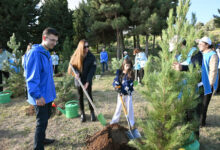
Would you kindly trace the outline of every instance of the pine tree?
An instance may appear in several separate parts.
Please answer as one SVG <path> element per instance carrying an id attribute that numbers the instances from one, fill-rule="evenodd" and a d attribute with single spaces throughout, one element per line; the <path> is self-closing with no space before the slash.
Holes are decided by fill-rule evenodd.
<path id="1" fill-rule="evenodd" d="M 175 8 L 177 5 L 177 0 L 168 0 L 164 1 L 160 0 L 149 1 L 141 0 L 136 0 L 131 10 L 130 20 L 131 18 L 131 20 L 134 24 L 132 32 L 133 33 L 137 35 L 144 35 L 146 38 L 145 48 L 145 52 L 147 55 L 149 46 L 148 41 L 148 39 L 151 34 L 153 35 L 157 35 L 161 34 L 162 29 L 164 29 L 167 27 L 166 20 L 170 8 Z"/>
<path id="2" fill-rule="evenodd" d="M 200 79 L 200 74 L 197 69 L 193 69 L 191 65 L 188 72 L 179 72 L 172 69 L 172 64 L 176 61 L 175 58 L 176 54 L 182 54 L 184 60 L 187 54 L 193 45 L 194 41 L 198 36 L 194 27 L 186 19 L 186 15 L 188 11 L 190 0 L 179 0 L 179 4 L 177 8 L 177 14 L 176 19 L 173 14 L 173 9 L 170 10 L 168 19 L 167 20 L 168 28 L 162 31 L 162 40 L 160 43 L 162 50 L 159 54 L 159 57 L 154 57 L 150 56 L 145 68 L 145 75 L 143 80 L 144 84 L 144 89 L 142 92 L 152 107 L 152 109 L 146 110 L 146 121 L 141 121 L 141 126 L 144 132 L 143 139 L 144 144 L 136 143 L 138 142 L 133 143 L 137 148 L 145 150 L 164 150 L 177 149 L 184 145 L 184 144 L 194 129 L 196 122 L 186 122 L 185 119 L 186 111 L 195 108 L 198 103 L 198 93 L 196 92 L 198 80 Z M 169 45 L 170 41 L 174 41 L 175 47 L 172 53 L 169 50 Z M 181 42 L 185 39 L 187 44 L 185 48 L 181 47 Z"/>
<path id="3" fill-rule="evenodd" d="M 88 18 L 88 14 L 86 9 L 87 5 L 83 0 L 82 3 L 79 4 L 79 8 L 75 9 L 73 13 L 73 25 L 74 33 L 75 33 L 73 38 L 74 42 L 74 46 L 75 44 L 76 46 L 81 39 L 86 39 L 86 34 L 88 26 L 87 25 Z"/>
<path id="4" fill-rule="evenodd" d="M 217 27 L 220 27 L 220 16 L 216 15 L 214 15 L 215 20 L 214 20 Z M 220 9 L 218 9 L 218 13 L 220 14 Z"/>
<path id="5" fill-rule="evenodd" d="M 63 47 L 61 53 L 61 60 L 65 60 L 69 61 L 71 56 L 73 53 L 73 43 L 71 42 L 69 37 L 66 37 L 64 43 L 63 42 Z"/>
<path id="6" fill-rule="evenodd" d="M 109 44 L 114 41 L 115 43 L 115 32 L 108 21 L 106 21 L 106 16 L 100 11 L 99 10 L 101 6 L 101 3 L 97 0 L 89 0 L 87 1 L 88 3 L 87 12 L 89 15 L 89 17 L 87 21 L 88 32 L 86 34 L 87 39 L 88 39 L 91 44 L 89 45 L 96 45 L 97 47 L 97 52 L 98 50 L 98 46 L 99 44 L 103 44 L 105 47 L 108 43 Z"/>
<path id="7" fill-rule="evenodd" d="M 73 35 L 72 15 L 73 12 L 68 9 L 68 4 L 67 0 L 45 0 L 40 9 L 41 10 L 40 15 L 38 19 L 39 22 L 38 27 L 35 33 L 35 38 L 37 39 L 33 42 L 38 43 L 40 43 L 42 38 L 41 38 L 43 30 L 48 27 L 52 27 L 56 29 L 58 31 L 59 35 L 59 44 L 54 48 L 57 49 L 59 52 L 62 48 L 62 46 L 64 41 L 66 37 L 68 37 L 72 39 Z"/>
<path id="8" fill-rule="evenodd" d="M 39 11 L 37 7 L 37 3 L 38 4 L 40 0 L 1 0 L 0 3 L 0 34 L 1 32 L 0 40 L 4 47 L 8 46 L 7 45 L 7 42 L 12 34 L 15 33 L 17 39 L 21 44 L 21 49 L 26 49 L 26 45 L 30 42 L 33 42 L 33 37 L 32 33 L 35 29 L 37 16 L 39 15 Z"/>
<path id="9" fill-rule="evenodd" d="M 131 7 L 131 0 L 111 0 L 113 1 L 105 0 L 90 0 L 89 2 L 91 9 L 92 13 L 93 11 L 94 21 L 95 19 L 94 23 L 91 28 L 92 29 L 95 31 L 98 31 L 98 28 L 102 34 L 101 35 L 107 36 L 106 33 L 116 34 L 117 44 L 117 58 L 119 59 L 121 55 L 121 50 L 124 49 L 123 30 L 127 28 L 129 23 L 128 21 L 129 11 L 128 11 Z M 113 32 L 108 32 L 113 30 L 110 29 L 112 29 L 115 31 Z"/>
<path id="10" fill-rule="evenodd" d="M 25 79 L 23 75 L 22 58 L 22 52 L 23 51 L 19 50 L 20 45 L 20 41 L 19 43 L 16 42 L 16 38 L 14 33 L 10 38 L 10 41 L 6 43 L 10 49 L 12 49 L 13 56 L 9 59 L 13 59 L 13 61 L 11 62 L 5 62 L 7 63 L 3 65 L 10 74 L 9 78 L 6 85 L 10 91 L 11 90 L 13 92 L 13 96 L 19 96 L 24 94 L 25 92 Z M 12 68 L 17 68 L 16 70 Z"/>

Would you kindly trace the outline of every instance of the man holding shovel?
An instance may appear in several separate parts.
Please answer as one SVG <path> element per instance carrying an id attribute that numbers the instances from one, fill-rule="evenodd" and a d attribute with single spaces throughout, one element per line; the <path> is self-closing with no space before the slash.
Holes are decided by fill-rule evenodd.
<path id="1" fill-rule="evenodd" d="M 27 86 L 28 94 L 28 102 L 35 107 L 37 123 L 36 126 L 34 144 L 34 150 L 44 150 L 44 145 L 50 144 L 55 141 L 52 139 L 47 139 L 45 134 L 48 123 L 48 119 L 50 118 L 51 113 L 51 109 L 52 103 L 56 97 L 55 84 L 54 86 L 53 73 L 52 60 L 48 49 L 53 49 L 56 45 L 58 41 L 58 34 L 56 30 L 52 28 L 46 28 L 43 32 L 42 39 L 42 43 L 33 45 L 30 51 L 26 55 L 24 59 L 24 67 Z"/>

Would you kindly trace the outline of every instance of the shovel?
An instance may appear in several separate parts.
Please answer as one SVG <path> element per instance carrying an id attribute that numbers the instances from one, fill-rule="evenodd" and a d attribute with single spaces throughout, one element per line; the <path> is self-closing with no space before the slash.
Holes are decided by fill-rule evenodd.
<path id="1" fill-rule="evenodd" d="M 107 123 L 106 120 L 103 115 L 102 113 L 98 113 L 97 112 L 97 110 L 93 102 L 88 94 L 81 81 L 81 80 L 76 78 L 84 92 L 87 97 L 95 112 L 95 113 L 99 115 L 97 117 L 99 121 L 104 127 Z M 72 70 L 75 75 L 77 74 L 75 70 L 71 64 L 68 65 L 70 65 Z"/>
<path id="2" fill-rule="evenodd" d="M 123 108 L 124 113 L 127 121 L 128 122 L 129 130 L 130 131 L 126 132 L 127 135 L 129 139 L 134 139 L 142 137 L 141 136 L 138 130 L 137 129 L 133 129 L 132 131 L 130 121 L 128 115 L 127 108 L 126 110 L 125 105 L 122 98 L 122 96 L 120 93 L 120 98 Z"/>

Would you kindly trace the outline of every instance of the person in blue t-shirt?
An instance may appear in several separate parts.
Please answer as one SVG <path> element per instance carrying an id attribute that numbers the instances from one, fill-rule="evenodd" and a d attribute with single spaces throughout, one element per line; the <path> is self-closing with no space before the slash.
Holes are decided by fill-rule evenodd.
<path id="1" fill-rule="evenodd" d="M 108 54 L 106 50 L 105 52 L 105 48 L 102 48 L 102 52 L 100 54 L 100 62 L 102 65 L 102 71 L 104 74 L 105 71 L 105 67 L 107 72 L 108 68 Z"/>
<path id="2" fill-rule="evenodd" d="M 36 126 L 34 142 L 34 150 L 44 150 L 44 145 L 50 144 L 54 142 L 54 139 L 46 139 L 46 131 L 48 123 L 48 119 L 49 119 L 51 115 L 51 111 L 52 103 L 56 97 L 55 84 L 54 86 L 53 73 L 52 60 L 48 49 L 53 49 L 56 45 L 58 41 L 58 35 L 57 31 L 53 28 L 47 28 L 43 31 L 42 38 L 42 43 L 33 45 L 30 51 L 25 55 L 24 62 L 24 67 L 27 87 L 28 93 L 28 102 L 32 105 L 34 105 L 36 116 L 37 121 Z"/>

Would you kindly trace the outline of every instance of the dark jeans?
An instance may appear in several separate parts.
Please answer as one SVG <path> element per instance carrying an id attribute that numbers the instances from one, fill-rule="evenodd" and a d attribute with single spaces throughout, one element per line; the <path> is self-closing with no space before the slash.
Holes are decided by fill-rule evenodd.
<path id="1" fill-rule="evenodd" d="M 50 118 L 51 114 L 51 112 L 52 102 L 51 102 L 47 104 L 44 105 L 46 106 L 33 106 L 35 107 L 36 115 L 36 120 L 37 120 L 35 133 L 34 144 L 34 150 L 44 150 L 44 144 L 43 144 L 45 137 L 46 139 L 46 134 L 45 134 L 48 123 L 48 119 Z"/>
<path id="2" fill-rule="evenodd" d="M 84 113 L 84 108 L 83 93 L 83 89 L 80 87 L 78 87 L 79 100 L 79 104 L 81 112 L 81 114 Z M 87 89 L 88 94 L 92 100 L 93 102 L 92 93 L 92 86 L 90 83 Z M 89 107 L 91 112 L 95 111 L 94 110 L 92 106 L 88 100 Z"/>
<path id="3" fill-rule="evenodd" d="M 107 62 L 103 62 L 102 65 L 102 71 L 104 74 L 105 71 L 105 67 L 107 72 L 108 68 L 108 63 Z"/>
<path id="4" fill-rule="evenodd" d="M 55 74 L 59 73 L 58 72 L 58 65 L 53 65 L 54 73 Z"/>
<path id="5" fill-rule="evenodd" d="M 196 120 L 197 123 L 195 127 L 194 132 L 197 137 L 198 140 L 199 138 L 200 131 L 199 133 L 200 126 L 199 121 L 199 120 L 201 113 L 202 103 L 204 94 L 202 89 L 202 91 L 200 95 L 197 100 L 198 100 L 198 104 L 197 105 L 194 109 L 188 110 L 186 112 L 186 121 L 189 122 Z"/>
<path id="6" fill-rule="evenodd" d="M 0 70 L 0 84 L 4 83 L 3 82 L 3 74 L 8 80 L 9 76 L 9 72 L 7 72 Z M 0 92 L 4 91 L 3 90 L 3 86 L 0 86 Z"/>
<path id="7" fill-rule="evenodd" d="M 135 80 L 138 80 L 138 76 L 139 78 L 139 82 L 141 83 L 142 80 L 144 76 L 144 69 L 142 67 L 140 70 L 136 70 L 136 76 Z"/>
<path id="8" fill-rule="evenodd" d="M 212 95 L 212 93 L 205 95 L 203 95 L 203 100 L 201 106 L 201 110 L 200 121 L 200 125 L 204 126 L 205 124 L 206 126 L 206 121 L 208 106 L 209 105 Z"/>

